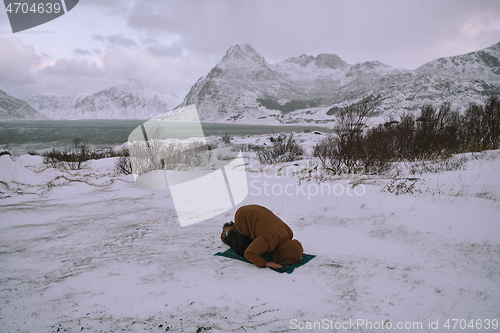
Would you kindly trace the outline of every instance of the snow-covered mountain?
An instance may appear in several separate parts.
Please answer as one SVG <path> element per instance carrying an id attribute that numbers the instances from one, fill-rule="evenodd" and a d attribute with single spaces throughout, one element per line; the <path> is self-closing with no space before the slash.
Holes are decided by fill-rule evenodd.
<path id="1" fill-rule="evenodd" d="M 26 120 L 30 120 L 47 119 L 44 115 L 40 113 L 29 105 L 24 101 L 13 97 L 0 90 L 0 119 L 4 119 L 13 120 L 17 119 Z"/>
<path id="2" fill-rule="evenodd" d="M 384 119 L 408 111 L 416 111 L 425 104 L 440 104 L 448 100 L 456 106 L 464 106 L 471 102 L 481 103 L 489 94 L 500 94 L 500 42 L 488 48 L 467 54 L 434 60 L 414 70 L 396 69 L 377 61 L 371 61 L 350 65 L 335 54 L 301 55 L 271 65 L 248 44 L 232 46 L 221 60 L 210 72 L 195 83 L 183 100 L 181 106 L 196 104 L 201 121 L 209 122 L 276 123 L 315 122 L 320 123 L 332 121 L 336 110 L 340 107 L 355 102 L 368 95 L 377 96 L 380 102 L 376 110 Z M 172 110 L 180 101 L 177 96 L 157 94 L 136 79 L 129 79 L 95 93 L 72 95 L 43 94 L 33 95 L 26 100 L 30 106 L 51 119 L 148 119 Z"/>
<path id="3" fill-rule="evenodd" d="M 112 86 L 94 93 L 79 94 L 75 95 L 41 94 L 33 95 L 26 99 L 27 103 L 48 117 L 54 119 L 146 119 L 154 117 L 169 111 L 175 107 L 180 102 L 176 95 L 165 95 L 154 92 L 137 79 L 128 79 Z"/>
<path id="4" fill-rule="evenodd" d="M 202 121 L 223 122 L 326 122 L 331 121 L 337 108 L 356 101 L 368 95 L 376 95 L 380 101 L 377 111 L 386 117 L 406 111 L 418 110 L 424 103 L 438 104 L 447 101 L 463 106 L 471 102 L 482 102 L 487 94 L 500 93 L 500 42 L 486 49 L 462 55 L 434 60 L 414 70 L 396 69 L 377 61 L 372 61 L 350 65 L 334 54 L 321 54 L 317 56 L 303 55 L 285 60 L 276 64 L 270 64 L 249 45 L 238 45 L 231 47 L 221 61 L 205 76 L 201 78 L 194 84 L 181 105 L 196 104 Z"/>

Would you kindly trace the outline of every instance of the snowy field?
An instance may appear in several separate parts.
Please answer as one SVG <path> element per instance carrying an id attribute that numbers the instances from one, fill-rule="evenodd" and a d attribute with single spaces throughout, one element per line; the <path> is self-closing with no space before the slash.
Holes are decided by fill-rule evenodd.
<path id="1" fill-rule="evenodd" d="M 0 156 L 0 332 L 340 332 L 498 332 L 500 314 L 500 155 L 499 150 L 455 156 L 448 162 L 400 164 L 387 176 L 324 177 L 312 159 L 265 167 L 259 164 L 248 154 L 249 193 L 243 204 L 260 204 L 269 208 L 290 225 L 306 252 L 318 256 L 291 274 L 279 274 L 271 270 L 213 255 L 228 248 L 220 240 L 221 225 L 232 219 L 236 209 L 204 222 L 180 228 L 169 191 L 138 189 L 131 176 L 115 175 L 113 159 L 93 161 L 83 170 L 74 171 L 47 168 L 37 156 Z M 319 136 L 309 133 L 296 136 L 309 148 Z M 234 138 L 234 143 L 263 143 L 268 137 Z"/>

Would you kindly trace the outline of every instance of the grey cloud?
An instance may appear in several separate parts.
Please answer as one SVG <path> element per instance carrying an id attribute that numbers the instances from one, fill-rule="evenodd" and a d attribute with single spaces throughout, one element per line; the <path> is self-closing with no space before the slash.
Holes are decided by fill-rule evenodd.
<path id="1" fill-rule="evenodd" d="M 79 7 L 87 6 L 87 7 L 95 7 L 90 10 L 96 10 L 105 12 L 108 15 L 116 15 L 125 18 L 129 15 L 131 9 L 135 1 L 136 0 L 85 0 L 79 2 Z"/>
<path id="2" fill-rule="evenodd" d="M 3 87 L 24 85 L 26 91 L 41 86 L 52 87 L 54 91 L 86 91 L 84 84 L 113 83 L 128 76 L 138 77 L 162 89 L 186 90 L 201 76 L 207 73 L 223 56 L 228 48 L 236 44 L 250 44 L 271 63 L 303 54 L 335 53 L 349 63 L 378 60 L 395 67 L 414 68 L 435 58 L 468 52 L 492 45 L 500 40 L 500 30 L 484 30 L 474 26 L 468 27 L 468 35 L 463 33 L 464 26 L 486 17 L 500 23 L 500 0 L 427 0 L 411 1 L 389 0 L 355 0 L 345 1 L 323 0 L 252 0 L 244 1 L 222 0 L 201 1 L 191 0 L 87 0 L 79 2 L 87 15 L 104 14 L 110 21 L 101 21 L 103 29 L 93 37 L 95 46 L 75 43 L 70 49 L 76 50 L 72 55 L 93 53 L 100 56 L 100 67 L 93 63 L 71 59 L 60 59 L 52 66 L 33 72 L 34 66 L 49 60 L 41 51 L 45 51 L 58 58 L 57 48 L 45 48 L 42 42 L 36 46 L 41 55 L 36 54 L 32 46 L 0 39 L 0 82 Z M 170 46 L 168 42 L 174 35 L 178 41 Z M 80 33 L 83 28 L 74 26 L 74 31 Z M 33 75 L 37 82 L 33 85 Z"/>
<path id="3" fill-rule="evenodd" d="M 128 25 L 135 29 L 156 33 L 179 34 L 185 47 L 197 53 L 222 55 L 231 45 L 249 43 L 268 59 L 281 60 L 302 54 L 334 53 L 351 62 L 378 60 L 397 66 L 407 66 L 432 60 L 431 50 L 442 42 L 458 38 L 462 26 L 473 14 L 484 11 L 492 11 L 500 18 L 500 2 L 493 0 L 468 1 L 464 0 L 422 0 L 413 2 L 392 0 L 371 1 L 365 0 L 341 1 L 320 0 L 302 1 L 296 0 L 210 1 L 142 0 L 136 2 L 128 17 Z"/>
<path id="4" fill-rule="evenodd" d="M 97 77 L 105 74 L 101 68 L 97 67 L 95 63 L 91 63 L 84 59 L 71 59 L 63 58 L 57 60 L 54 65 L 46 67 L 38 72 L 42 76 L 49 76 L 72 77 Z"/>
<path id="5" fill-rule="evenodd" d="M 80 5 L 94 5 L 102 7 L 114 8 L 118 7 L 123 6 L 124 3 L 130 3 L 134 1 L 126 0 L 104 0 L 106 1 L 100 0 L 84 0 L 86 1 L 81 1 Z"/>
<path id="6" fill-rule="evenodd" d="M 42 58 L 36 54 L 33 47 L 25 44 L 17 37 L 12 37 L 10 38 L 0 38 L 0 48 L 1 52 L 0 61 L 0 82 L 2 83 L 7 82 L 11 84 L 20 85 L 25 84 L 34 83 L 34 79 L 31 73 L 31 68 Z"/>
<path id="7" fill-rule="evenodd" d="M 118 35 L 115 35 L 107 37 L 107 40 L 110 44 L 119 46 L 128 47 L 136 47 L 138 44 L 134 41 L 131 39 L 123 37 L 121 34 L 116 34 Z"/>
<path id="8" fill-rule="evenodd" d="M 147 47 L 147 51 L 153 55 L 158 56 L 174 57 L 182 55 L 182 45 L 179 43 L 174 43 L 173 45 L 167 46 L 159 44 L 154 44 Z"/>
<path id="9" fill-rule="evenodd" d="M 77 48 L 78 49 L 74 49 L 73 52 L 74 53 L 78 55 L 87 56 L 85 55 L 90 55 L 93 53 L 91 52 L 83 49 Z"/>
<path id="10" fill-rule="evenodd" d="M 118 46 L 126 48 L 129 48 L 138 46 L 138 44 L 133 40 L 129 38 L 124 37 L 122 34 L 115 34 L 117 35 L 113 35 L 105 37 L 100 35 L 96 35 L 92 38 L 97 41 L 104 42 L 112 46 Z"/>
<path id="11" fill-rule="evenodd" d="M 145 45 L 156 44 L 158 43 L 158 40 L 155 38 L 148 37 L 146 38 L 141 39 L 141 43 Z"/>

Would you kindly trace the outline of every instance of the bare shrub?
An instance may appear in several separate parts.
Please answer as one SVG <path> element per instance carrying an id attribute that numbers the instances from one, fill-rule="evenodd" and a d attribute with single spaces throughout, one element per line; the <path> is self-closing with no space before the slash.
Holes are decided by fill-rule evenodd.
<path id="1" fill-rule="evenodd" d="M 367 120 L 370 115 L 378 104 L 378 100 L 372 96 L 368 96 L 361 100 L 360 102 L 349 105 L 340 109 L 336 114 L 336 124 L 333 131 L 340 137 L 352 137 L 363 132 L 363 131 L 367 126 Z"/>
<path id="2" fill-rule="evenodd" d="M 480 151 L 498 148 L 500 143 L 500 101 L 498 97 L 492 96 L 482 105 L 471 103 L 462 116 L 457 110 L 451 110 L 450 103 L 444 103 L 438 108 L 428 105 L 423 107 L 420 115 L 416 120 L 414 128 L 414 139 L 409 150 L 410 154 L 406 155 L 412 159 L 432 159 L 438 157 L 448 157 L 452 154 L 463 152 Z"/>
<path id="3" fill-rule="evenodd" d="M 256 152 L 260 150 L 263 150 L 264 148 L 263 146 L 252 144 L 247 143 L 243 143 L 243 144 L 234 145 L 232 148 L 233 151 L 237 151 L 241 150 L 243 152 Z"/>
<path id="4" fill-rule="evenodd" d="M 335 174 L 339 173 L 341 168 L 340 160 L 338 157 L 338 137 L 332 135 L 328 135 L 313 146 L 313 156 L 318 158 L 321 163 L 323 168 L 330 171 Z"/>
<path id="5" fill-rule="evenodd" d="M 381 191 L 386 192 L 392 193 L 396 195 L 421 193 L 422 192 L 416 185 L 419 179 L 415 178 L 404 178 L 400 179 L 392 179 Z"/>
<path id="6" fill-rule="evenodd" d="M 416 118 L 416 123 L 414 150 L 413 155 L 417 158 L 423 159 L 430 158 L 435 158 L 443 155 L 448 156 L 453 153 L 457 152 L 460 146 L 459 134 L 460 118 L 458 111 L 451 110 L 450 103 L 444 103 L 437 109 L 430 105 L 426 105 L 422 108 L 420 117 Z"/>
<path id="7" fill-rule="evenodd" d="M 451 110 L 450 103 L 444 103 L 440 106 L 424 105 L 418 117 L 408 114 L 403 114 L 399 121 L 393 121 L 365 130 L 367 117 L 376 103 L 372 97 L 355 104 L 341 109 L 336 113 L 337 121 L 333 134 L 322 140 L 314 146 L 313 154 L 321 161 L 323 168 L 335 174 L 346 173 L 358 173 L 379 174 L 388 171 L 394 161 L 439 161 L 440 165 L 439 170 L 458 168 L 463 163 L 451 160 L 446 162 L 452 155 L 461 152 L 480 151 L 488 149 L 497 149 L 500 144 L 500 100 L 496 97 L 490 97 L 483 105 L 471 104 L 462 116 L 457 110 Z"/>
<path id="8" fill-rule="evenodd" d="M 393 148 L 395 157 L 400 160 L 410 159 L 414 159 L 415 143 L 415 117 L 411 114 L 405 113 L 400 116 L 400 120 L 397 124 L 390 125 L 390 130 L 394 138 Z"/>
<path id="9" fill-rule="evenodd" d="M 394 137 L 390 129 L 386 126 L 381 125 L 367 131 L 365 135 L 362 136 L 358 145 L 361 152 L 359 155 L 360 165 L 364 174 L 382 174 L 390 170 L 391 168 L 395 153 L 394 144 Z"/>
<path id="10" fill-rule="evenodd" d="M 466 164 L 472 157 L 456 155 L 448 158 L 437 159 L 431 160 L 423 160 L 408 162 L 407 165 L 409 169 L 410 174 L 437 173 L 445 171 L 452 171 L 461 170 L 465 168 Z"/>
<path id="11" fill-rule="evenodd" d="M 343 141 L 338 137 L 334 135 L 329 135 L 316 144 L 313 148 L 313 156 L 318 157 L 324 169 L 334 174 L 354 173 L 379 174 L 389 171 L 391 167 L 394 154 L 392 147 L 392 138 L 389 133 L 381 126 L 368 130 L 366 134 L 357 136 L 355 140 Z"/>
<path id="12" fill-rule="evenodd" d="M 130 152 L 128 148 L 123 148 L 120 153 L 120 155 L 117 160 L 116 160 L 114 169 L 116 173 L 128 175 L 133 173 L 132 165 L 131 163 L 130 156 Z"/>
<path id="13" fill-rule="evenodd" d="M 387 154 L 378 155 L 385 148 L 377 143 L 369 140 L 380 139 L 381 136 L 387 137 L 382 129 L 379 128 L 368 132 L 365 136 L 363 132 L 367 126 L 368 117 L 377 104 L 377 100 L 371 96 L 362 100 L 358 103 L 350 105 L 340 109 L 336 114 L 336 124 L 334 128 L 334 134 L 328 136 L 313 147 L 313 155 L 319 158 L 324 168 L 334 174 L 368 172 L 380 172 L 388 168 Z M 382 158 L 387 159 L 382 162 Z"/>
<path id="14" fill-rule="evenodd" d="M 76 136 L 72 139 L 73 144 L 72 148 L 60 150 L 54 147 L 51 151 L 43 154 L 44 159 L 44 163 L 49 165 L 54 168 L 62 166 L 68 169 L 73 170 L 79 170 L 83 168 L 86 164 L 86 162 L 90 159 L 91 155 L 90 149 L 88 143 L 80 137 Z"/>
<path id="15" fill-rule="evenodd" d="M 211 147 L 210 144 L 205 144 L 198 141 L 194 141 L 184 142 L 169 138 L 165 130 L 162 126 L 158 126 L 147 127 L 147 136 L 145 141 L 141 140 L 137 140 L 133 142 L 129 142 L 130 162 L 132 167 L 133 173 L 139 175 L 147 173 L 154 170 L 181 170 L 206 165 L 209 159 Z"/>
<path id="16" fill-rule="evenodd" d="M 53 168 L 57 168 L 62 162 L 64 160 L 64 156 L 62 150 L 57 150 L 54 146 L 52 150 L 52 151 L 44 153 L 43 156 L 43 163 L 48 165 Z"/>
<path id="17" fill-rule="evenodd" d="M 198 142 L 184 143 L 180 143 L 170 140 L 152 140 L 148 141 L 136 141 L 130 144 L 130 162 L 132 167 L 133 173 L 140 175 L 155 170 L 179 170 L 206 165 L 210 156 L 208 150 L 208 146 L 202 144 Z"/>
<path id="18" fill-rule="evenodd" d="M 302 158 L 302 156 L 304 153 L 304 149 L 295 141 L 293 137 L 293 133 L 287 136 L 287 135 L 283 133 L 279 134 L 277 138 L 271 137 L 270 140 L 272 142 L 272 146 L 257 151 L 257 157 L 260 163 L 265 164 L 269 164 L 294 161 Z"/>
<path id="19" fill-rule="evenodd" d="M 233 138 L 229 134 L 225 133 L 221 138 L 221 141 L 227 145 L 229 145 L 231 142 Z"/>
<path id="20" fill-rule="evenodd" d="M 461 133 L 464 147 L 463 151 L 479 151 L 498 148 L 500 144 L 500 98 L 493 96 L 491 96 L 484 105 L 470 104 L 465 113 L 461 123 L 462 127 Z"/>
<path id="21" fill-rule="evenodd" d="M 73 145 L 69 148 L 64 149 L 60 149 L 53 147 L 51 151 L 40 154 L 43 158 L 43 163 L 55 168 L 59 168 L 59 167 L 71 170 L 80 170 L 84 168 L 89 160 L 94 160 L 113 157 L 124 157 L 128 156 L 128 151 L 125 149 L 118 150 L 110 149 L 105 149 L 97 151 L 95 150 L 91 150 L 88 143 L 83 139 L 77 136 L 75 136 L 72 140 Z M 32 155 L 40 155 L 36 152 L 28 152 Z"/>
<path id="22" fill-rule="evenodd" d="M 217 151 L 216 156 L 217 160 L 224 161 L 232 160 L 232 159 L 236 158 L 239 152 L 239 150 L 235 150 L 231 149 L 234 147 L 230 147 L 226 148 L 219 148 Z"/>
<path id="23" fill-rule="evenodd" d="M 336 124 L 334 128 L 334 132 L 337 136 L 336 145 L 333 157 L 338 160 L 332 164 L 340 163 L 347 173 L 355 173 L 360 171 L 363 167 L 363 163 L 362 159 L 365 154 L 363 147 L 363 132 L 367 125 L 368 117 L 379 102 L 372 96 L 368 96 L 357 103 L 341 108 L 336 115 Z"/>
<path id="24" fill-rule="evenodd" d="M 130 157 L 128 156 L 120 156 L 117 160 L 115 164 L 115 172 L 119 174 L 123 174 L 128 175 L 133 173 L 132 165 L 131 164 Z"/>
<path id="25" fill-rule="evenodd" d="M 12 157 L 13 153 L 12 155 L 12 150 L 9 144 L 7 142 L 5 145 L 4 143 L 3 149 L 0 150 L 0 156 L 7 155 L 11 155 Z"/>

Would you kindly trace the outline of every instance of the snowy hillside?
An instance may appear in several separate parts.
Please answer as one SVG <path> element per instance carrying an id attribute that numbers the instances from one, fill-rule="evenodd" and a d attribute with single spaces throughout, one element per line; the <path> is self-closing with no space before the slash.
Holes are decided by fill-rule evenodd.
<path id="1" fill-rule="evenodd" d="M 44 167 L 41 157 L 26 155 L 12 158 L 6 155 L 0 157 L 0 261 L 0 332 L 243 332 L 496 332 L 500 313 L 500 167 L 500 150 L 457 155 L 448 161 L 401 163 L 387 176 L 323 177 L 313 158 L 269 166 L 258 165 L 254 153 L 247 153 L 249 193 L 243 204 L 260 204 L 269 208 L 290 225 L 306 252 L 318 256 L 289 275 L 213 255 L 228 248 L 220 240 L 221 225 L 233 218 L 235 210 L 209 220 L 183 228 L 179 226 L 170 194 L 167 190 L 149 190 L 138 188 L 131 177 L 115 175 L 113 159 L 92 161 L 85 170 L 73 171 Z M 306 146 L 308 153 L 319 135 L 302 132 L 295 137 Z M 263 144 L 269 136 L 234 137 L 234 143 Z"/>
<path id="2" fill-rule="evenodd" d="M 334 54 L 321 54 L 317 56 L 303 55 L 285 60 L 276 64 L 270 64 L 249 45 L 236 45 L 229 49 L 221 61 L 210 72 L 195 83 L 181 105 L 196 104 L 202 120 L 214 122 L 279 123 L 284 122 L 331 122 L 336 108 L 358 101 L 362 97 L 372 94 L 379 97 L 380 103 L 377 110 L 382 117 L 396 116 L 404 111 L 414 111 L 426 103 L 437 104 L 448 101 L 454 102 L 454 106 L 465 106 L 472 102 L 482 103 L 487 95 L 500 92 L 500 43 L 486 49 L 459 56 L 434 60 L 414 70 L 395 69 L 377 61 L 372 61 L 350 65 Z"/>
<path id="3" fill-rule="evenodd" d="M 26 100 L 31 106 L 52 119 L 147 119 L 155 117 L 171 110 L 180 102 L 175 95 L 164 95 L 154 92 L 137 79 L 128 79 L 111 87 L 92 93 L 73 95 L 41 94 L 31 96 Z"/>
<path id="4" fill-rule="evenodd" d="M 38 112 L 27 104 L 26 102 L 15 98 L 11 96 L 0 90 L 0 119 L 13 120 L 17 119 L 30 120 L 47 119 L 44 115 Z"/>

